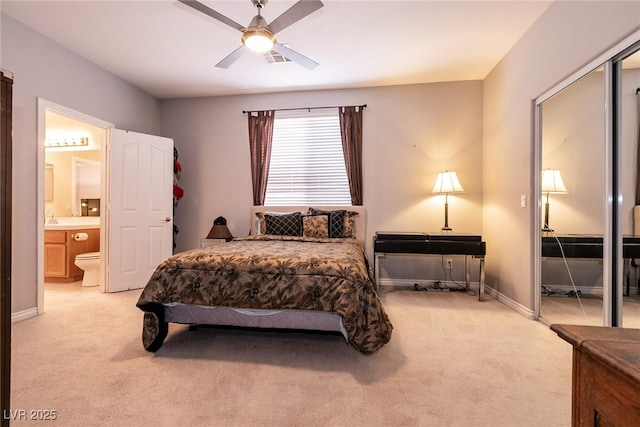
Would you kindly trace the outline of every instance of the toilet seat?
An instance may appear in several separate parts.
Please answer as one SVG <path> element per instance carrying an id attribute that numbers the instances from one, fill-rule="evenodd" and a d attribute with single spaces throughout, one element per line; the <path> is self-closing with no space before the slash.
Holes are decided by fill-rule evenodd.
<path id="1" fill-rule="evenodd" d="M 80 260 L 92 260 L 99 259 L 100 257 L 100 252 L 90 252 L 88 253 L 78 254 L 75 259 Z"/>

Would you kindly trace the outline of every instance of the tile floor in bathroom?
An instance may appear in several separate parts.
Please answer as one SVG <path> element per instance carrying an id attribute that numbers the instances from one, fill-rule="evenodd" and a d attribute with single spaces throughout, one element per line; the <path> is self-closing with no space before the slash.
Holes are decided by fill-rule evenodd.
<path id="1" fill-rule="evenodd" d="M 57 283 L 59 282 L 44 282 L 45 298 L 45 303 L 53 298 L 68 298 L 73 294 L 77 294 L 100 293 L 100 286 L 86 287 L 82 287 L 82 281 L 81 281 Z"/>

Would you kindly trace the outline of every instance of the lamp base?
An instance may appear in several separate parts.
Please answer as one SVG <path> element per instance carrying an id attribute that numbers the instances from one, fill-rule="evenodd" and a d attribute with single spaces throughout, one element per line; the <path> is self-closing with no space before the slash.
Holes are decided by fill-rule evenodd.
<path id="1" fill-rule="evenodd" d="M 452 228 L 447 226 L 443 227 L 440 229 L 443 231 L 452 231 Z"/>
<path id="2" fill-rule="evenodd" d="M 554 232 L 554 230 L 547 227 L 543 227 L 545 228 L 542 228 L 542 232 Z"/>

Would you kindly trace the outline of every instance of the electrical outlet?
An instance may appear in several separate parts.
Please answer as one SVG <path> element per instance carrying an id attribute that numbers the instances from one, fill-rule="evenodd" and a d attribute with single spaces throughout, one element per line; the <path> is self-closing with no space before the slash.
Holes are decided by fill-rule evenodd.
<path id="1" fill-rule="evenodd" d="M 446 268 L 450 270 L 452 269 L 452 264 L 453 260 L 451 259 L 446 259 Z"/>

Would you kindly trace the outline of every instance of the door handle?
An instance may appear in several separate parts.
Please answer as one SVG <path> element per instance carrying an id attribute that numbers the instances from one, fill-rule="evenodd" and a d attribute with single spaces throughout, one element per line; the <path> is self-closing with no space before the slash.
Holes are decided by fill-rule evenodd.
<path id="1" fill-rule="evenodd" d="M 169 222 L 171 221 L 171 217 L 167 216 L 165 218 L 160 221 L 165 222 Z"/>

